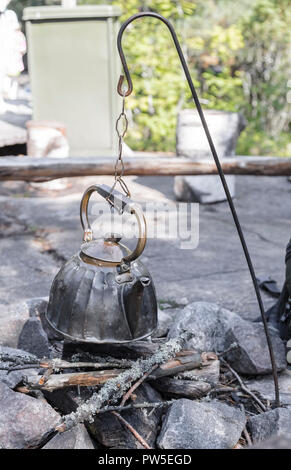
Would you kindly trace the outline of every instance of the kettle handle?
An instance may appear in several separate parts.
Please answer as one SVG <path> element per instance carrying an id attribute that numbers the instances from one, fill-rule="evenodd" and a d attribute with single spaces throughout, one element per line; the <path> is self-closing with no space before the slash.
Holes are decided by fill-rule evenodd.
<path id="1" fill-rule="evenodd" d="M 127 265 L 139 257 L 142 253 L 145 247 L 147 230 L 146 225 L 146 221 L 142 210 L 140 206 L 132 201 L 117 190 L 112 191 L 109 186 L 104 184 L 100 185 L 91 185 L 84 193 L 80 205 L 80 217 L 82 226 L 84 230 L 84 236 L 83 238 L 85 242 L 91 241 L 93 238 L 93 233 L 88 216 L 88 206 L 89 200 L 93 192 L 96 192 L 104 198 L 121 214 L 127 212 L 135 215 L 138 223 L 139 232 L 138 241 L 135 249 L 126 256 L 119 262 L 112 263 L 116 265 Z"/>

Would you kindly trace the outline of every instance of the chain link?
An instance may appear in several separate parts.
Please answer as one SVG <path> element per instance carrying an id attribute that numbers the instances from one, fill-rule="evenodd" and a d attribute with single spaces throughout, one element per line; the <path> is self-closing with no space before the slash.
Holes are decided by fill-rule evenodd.
<path id="1" fill-rule="evenodd" d="M 121 112 L 116 121 L 116 126 L 115 126 L 118 138 L 118 156 L 116 160 L 114 171 L 114 182 L 111 188 L 109 196 L 108 195 L 107 200 L 112 207 L 113 205 L 110 199 L 110 197 L 118 182 L 123 192 L 127 197 L 131 197 L 130 191 L 125 182 L 123 178 L 125 169 L 123 160 L 122 156 L 123 150 L 123 145 L 124 137 L 127 131 L 128 127 L 128 120 L 125 111 L 125 91 L 122 98 L 122 108 Z"/>

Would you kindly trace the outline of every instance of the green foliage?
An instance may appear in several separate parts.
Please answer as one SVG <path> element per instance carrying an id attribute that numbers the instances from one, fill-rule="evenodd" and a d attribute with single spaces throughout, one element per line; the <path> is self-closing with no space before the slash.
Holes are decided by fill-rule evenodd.
<path id="1" fill-rule="evenodd" d="M 154 11 L 170 19 L 178 34 L 195 85 L 204 107 L 228 111 L 240 111 L 245 115 L 249 124 L 239 139 L 237 153 L 242 154 L 262 154 L 291 155 L 291 147 L 289 135 L 291 118 L 291 74 L 290 70 L 291 16 L 291 0 L 102 0 L 79 0 L 77 4 L 114 4 L 122 8 L 121 22 L 139 11 Z M 126 106 L 130 120 L 130 126 L 126 141 L 135 150 L 175 151 L 175 137 L 177 113 L 180 109 L 194 106 L 170 34 L 165 26 L 153 18 L 144 18 L 130 26 L 124 35 L 123 44 L 133 81 L 134 91 L 126 101 Z M 30 5 L 57 4 L 61 1 L 47 0 L 30 0 L 20 1 L 12 0 L 11 5 L 21 17 L 22 7 Z"/>
<path id="2" fill-rule="evenodd" d="M 236 150 L 238 155 L 268 155 L 286 157 L 291 155 L 291 149 L 290 134 L 287 132 L 283 132 L 279 133 L 276 137 L 272 137 L 269 133 L 255 126 L 255 123 L 250 123 L 246 129 L 242 133 L 238 141 L 237 148 Z"/>
<path id="3" fill-rule="evenodd" d="M 287 134 L 290 130 L 291 114 L 291 100 L 287 99 L 288 93 L 288 84 L 290 84 L 290 65 L 291 20 L 290 7 L 290 0 L 257 0 L 248 14 L 238 22 L 244 37 L 244 46 L 240 51 L 237 58 L 241 72 L 245 99 L 240 108 L 250 124 L 240 137 L 237 151 L 242 154 L 269 154 L 286 156 L 291 154 L 290 138 Z"/>
<path id="4" fill-rule="evenodd" d="M 286 6 L 291 3 L 284 0 L 258 0 L 249 16 L 241 21 L 241 28 L 243 32 L 245 45 L 239 56 L 241 69 L 243 70 L 243 79 L 246 101 L 243 107 L 244 112 L 249 121 L 254 123 L 257 128 L 271 135 L 274 140 L 283 132 L 288 131 L 291 117 L 291 104 L 287 100 L 287 84 L 290 77 L 290 70 L 291 16 L 290 10 Z"/>
<path id="5" fill-rule="evenodd" d="M 127 100 L 127 108 L 131 110 L 132 119 L 127 142 L 133 149 L 146 150 L 175 151 L 176 127 L 177 113 L 181 108 L 194 107 L 193 102 L 168 30 L 157 20 L 145 18 L 141 21 L 136 21 L 124 37 L 124 46 L 134 85 L 134 92 Z M 122 20 L 139 11 L 155 11 L 169 18 L 178 32 L 178 36 L 188 61 L 194 83 L 203 100 L 205 107 L 231 111 L 238 111 L 243 101 L 243 93 L 240 72 L 233 69 L 233 57 L 243 44 L 242 34 L 238 27 L 232 24 L 225 26 L 215 24 L 215 19 L 196 25 L 197 18 L 206 18 L 205 2 L 198 2 L 163 0 L 149 0 L 141 2 L 136 0 L 117 0 L 113 2 L 121 7 L 124 13 Z"/>
<path id="6" fill-rule="evenodd" d="M 243 46 L 243 39 L 241 31 L 236 25 L 225 23 L 225 18 L 221 20 L 224 26 L 217 24 L 217 18 L 215 17 L 198 24 L 196 17 L 188 22 L 186 44 L 188 48 L 188 53 L 190 68 L 192 75 L 197 74 L 199 81 L 198 87 L 202 98 L 204 102 L 205 107 L 228 111 L 238 111 L 243 101 L 243 95 L 241 75 L 240 71 L 236 69 L 234 59 L 236 54 Z M 208 10 L 199 11 L 199 16 L 209 18 Z M 198 44 L 198 48 L 194 43 Z"/>
<path id="7" fill-rule="evenodd" d="M 175 149 L 175 131 L 178 106 L 188 92 L 179 61 L 167 28 L 159 21 L 152 18 L 145 18 L 141 21 L 136 21 L 124 36 L 124 47 L 134 86 L 134 93 L 127 99 L 126 106 L 131 111 L 132 121 L 126 142 L 134 149 L 145 150 L 155 150 L 166 151 Z M 170 19 L 175 25 L 186 17 L 194 12 L 195 6 L 193 2 L 185 1 L 179 1 L 180 10 L 177 7 L 176 2 L 169 0 L 116 0 L 114 4 L 121 6 L 123 13 L 122 20 L 139 11 L 156 11 Z"/>

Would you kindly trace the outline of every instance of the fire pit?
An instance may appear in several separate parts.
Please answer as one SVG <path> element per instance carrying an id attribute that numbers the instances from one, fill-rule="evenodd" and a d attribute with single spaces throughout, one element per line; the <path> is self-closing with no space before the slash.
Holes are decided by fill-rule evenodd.
<path id="1" fill-rule="evenodd" d="M 268 432 L 274 435 L 291 419 L 290 409 L 282 408 L 272 410 L 272 400 L 255 391 L 252 385 L 260 374 L 270 374 L 270 365 L 267 360 L 262 364 L 261 357 L 266 356 L 267 344 L 258 345 L 258 341 L 262 336 L 262 326 L 242 319 L 236 314 L 204 302 L 190 304 L 174 319 L 165 326 L 165 314 L 160 310 L 160 327 L 152 338 L 121 344 L 106 344 L 74 343 L 60 338 L 45 320 L 47 301 L 43 299 L 30 301 L 32 316 L 25 324 L 19 336 L 18 349 L 0 347 L 1 396 L 0 445 L 4 448 L 62 448 L 137 449 L 160 448 L 164 449 L 185 448 L 223 448 L 244 447 L 268 437 L 263 422 L 272 418 L 272 425 Z M 273 341 L 278 369 L 285 369 L 283 342 L 274 334 Z M 252 338 L 248 345 L 237 331 L 242 329 Z M 15 417 L 21 409 L 21 420 L 17 421 Z M 235 342 L 230 343 L 236 332 Z M 286 421 L 282 420 L 283 413 Z"/>

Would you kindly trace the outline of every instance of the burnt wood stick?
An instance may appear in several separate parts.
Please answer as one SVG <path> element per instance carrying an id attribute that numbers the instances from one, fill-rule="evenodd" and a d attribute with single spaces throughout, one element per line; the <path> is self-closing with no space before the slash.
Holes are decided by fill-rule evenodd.
<path id="1" fill-rule="evenodd" d="M 24 156 L 26 157 L 0 157 L 0 180 L 16 180 L 41 182 L 64 177 L 72 177 L 96 175 L 112 175 L 114 172 L 115 157 L 75 157 L 59 159 L 61 158 L 35 158 Z M 133 157 L 124 159 L 125 171 L 125 175 L 163 175 L 167 176 L 174 175 L 203 175 L 217 174 L 216 166 L 213 160 L 195 160 L 187 158 L 167 157 Z M 271 157 L 239 157 L 225 158 L 220 161 L 225 174 L 250 175 L 273 176 L 291 176 L 291 158 Z"/>
<path id="2" fill-rule="evenodd" d="M 107 369 L 118 368 L 125 369 L 132 366 L 134 360 L 120 359 L 108 356 L 103 358 L 94 356 L 93 360 L 71 362 L 66 360 L 56 358 L 54 359 L 49 359 L 45 358 L 39 359 L 33 356 L 25 358 L 24 364 L 19 364 L 19 360 L 23 359 L 16 356 L 4 354 L 0 359 L 0 370 L 13 370 L 35 368 L 40 368 L 56 370 L 63 369 L 85 368 L 90 369 Z M 183 350 L 175 356 L 186 356 L 197 355 L 197 361 L 201 363 L 201 356 L 194 351 Z M 155 352 L 159 345 L 152 343 L 145 343 L 153 346 Z M 139 352 L 148 354 L 148 350 L 144 350 Z M 183 359 L 179 360 L 183 362 Z"/>
<path id="3" fill-rule="evenodd" d="M 46 381 L 45 381 L 34 376 L 28 377 L 26 383 L 28 388 L 35 389 L 50 391 L 73 386 L 95 386 L 102 385 L 110 379 L 119 375 L 120 373 L 120 369 L 107 369 L 102 371 L 80 372 L 73 373 L 59 374 L 51 374 Z"/>
<path id="4" fill-rule="evenodd" d="M 46 360 L 41 360 L 39 365 L 41 368 L 64 369 L 85 368 L 98 369 L 102 369 L 119 368 L 124 369 L 130 367 L 131 363 L 130 361 L 118 361 L 116 358 L 115 361 L 112 357 L 112 361 L 108 362 L 102 361 L 104 362 L 71 362 L 60 359 Z"/>
<path id="5" fill-rule="evenodd" d="M 65 341 L 63 351 L 63 359 L 70 361 L 74 357 L 78 356 L 78 360 L 84 361 L 88 362 L 88 356 L 92 362 L 100 362 L 98 361 L 106 362 L 110 358 L 109 362 L 118 360 L 126 361 L 130 361 L 138 359 L 142 357 L 149 357 L 157 352 L 162 343 L 161 341 L 155 342 L 140 340 L 138 340 L 133 342 L 121 344 L 110 344 L 106 343 L 102 344 L 78 343 L 80 344 Z"/>
<path id="6" fill-rule="evenodd" d="M 152 370 L 154 366 L 163 364 L 176 356 L 177 352 L 181 351 L 184 344 L 194 335 L 188 331 L 183 330 L 179 336 L 171 339 L 164 344 L 162 344 L 157 352 L 150 357 L 145 359 L 140 359 L 133 364 L 130 368 L 125 370 L 116 377 L 109 379 L 103 387 L 98 391 L 94 392 L 92 396 L 87 400 L 79 405 L 76 410 L 62 417 L 57 425 L 50 430 L 48 434 L 53 434 L 54 431 L 63 432 L 71 429 L 79 423 L 92 420 L 94 415 L 103 407 L 111 401 L 115 401 L 123 397 L 126 392 L 131 388 L 132 384 L 139 380 L 146 373 Z"/>
<path id="7" fill-rule="evenodd" d="M 163 377 L 158 379 L 153 382 L 153 385 L 157 390 L 170 397 L 178 397 L 195 398 L 199 398 L 206 395 L 210 391 L 212 387 L 209 383 L 200 381 L 194 382 L 190 380 L 181 380 L 167 377 Z"/>
<path id="8" fill-rule="evenodd" d="M 202 361 L 201 354 L 190 351 L 186 351 L 190 354 L 186 355 L 178 355 L 173 359 L 162 365 L 150 374 L 150 379 L 154 379 L 170 375 L 175 375 L 181 372 L 187 371 L 198 368 L 202 366 Z"/>
<path id="9" fill-rule="evenodd" d="M 74 386 L 99 386 L 104 384 L 108 380 L 119 375 L 121 370 L 115 369 L 107 369 L 102 371 L 81 372 L 61 374 L 51 374 L 45 382 L 42 378 L 37 378 L 34 376 L 27 378 L 27 387 L 33 389 L 39 389 L 48 391 L 52 391 L 57 389 Z M 163 365 L 158 368 L 151 374 L 150 378 L 153 379 L 170 375 L 175 375 L 176 373 L 196 368 L 202 366 L 202 360 L 201 355 L 193 351 L 184 351 L 183 355 L 178 355 L 173 359 L 168 361 Z"/>

